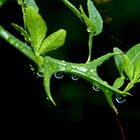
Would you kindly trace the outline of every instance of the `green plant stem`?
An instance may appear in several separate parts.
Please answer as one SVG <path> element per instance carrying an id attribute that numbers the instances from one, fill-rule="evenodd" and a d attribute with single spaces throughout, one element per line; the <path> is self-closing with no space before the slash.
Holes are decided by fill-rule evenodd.
<path id="1" fill-rule="evenodd" d="M 35 56 L 32 50 L 32 48 L 27 45 L 15 37 L 7 31 L 0 25 L 0 35 L 1 37 L 12 45 L 26 56 L 33 61 L 36 62 Z"/>
<path id="2" fill-rule="evenodd" d="M 93 70 L 93 66 L 95 62 L 96 63 L 95 61 L 89 62 L 91 63 L 85 64 L 81 63 L 81 64 L 66 62 L 62 60 L 58 60 L 48 56 L 45 56 L 45 67 L 44 71 L 49 70 L 48 68 L 52 69 L 50 71 L 53 73 L 57 72 L 62 71 L 78 75 L 79 76 L 84 79 L 85 79 L 94 85 L 98 86 L 103 92 L 105 88 L 106 89 L 107 89 L 112 91 L 116 93 L 123 94 L 123 91 L 121 91 L 117 89 L 114 88 L 98 77 L 98 75 L 96 69 Z"/>
<path id="3" fill-rule="evenodd" d="M 93 37 L 92 33 L 89 33 L 89 38 L 88 43 L 89 51 L 88 58 L 86 63 L 90 62 L 91 58 L 92 50 L 93 38 Z"/>

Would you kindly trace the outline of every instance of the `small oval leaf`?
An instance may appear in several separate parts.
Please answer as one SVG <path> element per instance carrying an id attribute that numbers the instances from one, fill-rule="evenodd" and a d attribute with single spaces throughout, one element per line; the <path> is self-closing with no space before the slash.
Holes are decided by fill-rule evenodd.
<path id="1" fill-rule="evenodd" d="M 127 55 L 123 55 L 122 60 L 122 64 L 125 72 L 130 81 L 132 81 L 133 75 L 133 70 L 134 72 L 133 68 L 133 65 L 129 58 L 128 59 Z"/>
<path id="2" fill-rule="evenodd" d="M 134 82 L 138 80 L 136 79 L 139 79 L 140 75 L 140 43 L 139 43 L 135 45 L 130 49 L 126 52 L 127 57 L 129 58 L 133 65 L 134 69 L 134 79 L 133 77 Z"/>
<path id="3" fill-rule="evenodd" d="M 41 16 L 33 7 L 29 6 L 26 8 L 25 17 L 24 15 L 25 19 L 25 24 L 31 37 L 32 46 L 36 54 L 37 51 L 38 53 L 38 49 L 39 49 L 42 42 L 46 35 L 47 30 L 47 26 L 46 26 L 45 22 Z"/>
<path id="4" fill-rule="evenodd" d="M 123 71 L 122 60 L 122 56 L 123 52 L 118 48 L 114 47 L 116 48 L 113 48 L 114 53 L 116 53 L 114 56 L 115 62 L 118 70 L 121 76 L 123 76 Z"/>
<path id="5" fill-rule="evenodd" d="M 102 18 L 100 14 L 96 8 L 91 0 L 88 0 L 87 3 L 88 10 L 89 16 L 89 17 L 93 23 L 95 28 L 95 35 L 97 35 L 102 32 L 103 26 L 103 22 Z"/>
<path id="6" fill-rule="evenodd" d="M 33 7 L 36 11 L 39 11 L 39 9 L 35 1 L 36 0 L 26 0 L 26 5 Z"/>
<path id="7" fill-rule="evenodd" d="M 124 83 L 124 79 L 126 78 L 122 77 L 120 77 L 116 79 L 113 85 L 113 87 L 119 89 Z"/>
<path id="8" fill-rule="evenodd" d="M 133 46 L 133 47 L 126 52 L 127 57 L 129 58 L 131 62 L 135 65 L 135 61 L 138 61 L 136 60 L 140 58 L 140 43 Z"/>
<path id="9" fill-rule="evenodd" d="M 63 29 L 61 29 L 53 33 L 44 40 L 40 48 L 39 53 L 39 54 L 43 54 L 56 49 L 60 47 L 64 44 L 66 36 L 66 31 Z"/>
<path id="10" fill-rule="evenodd" d="M 128 83 L 124 90 L 124 92 L 126 92 L 130 90 L 134 85 L 135 84 L 131 82 L 129 83 Z"/>
<path id="11" fill-rule="evenodd" d="M 135 62 L 134 77 L 134 79 L 133 77 L 134 81 L 135 81 L 140 78 L 140 58 L 136 61 L 138 62 Z"/>

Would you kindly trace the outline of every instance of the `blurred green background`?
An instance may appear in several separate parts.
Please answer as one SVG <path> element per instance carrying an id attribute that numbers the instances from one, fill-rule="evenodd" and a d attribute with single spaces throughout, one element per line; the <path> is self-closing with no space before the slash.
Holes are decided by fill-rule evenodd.
<path id="1" fill-rule="evenodd" d="M 63 78 L 59 80 L 52 76 L 51 83 L 51 89 L 52 95 L 57 104 L 56 108 L 46 99 L 46 95 L 42 83 L 42 79 L 38 78 L 30 69 L 30 64 L 34 65 L 30 60 L 21 54 L 6 42 L 0 38 L 0 49 L 1 71 L 1 95 L 2 111 L 1 115 L 3 124 L 2 129 L 8 133 L 15 132 L 10 135 L 16 136 L 16 132 L 21 135 L 31 134 L 34 136 L 39 135 L 48 137 L 53 132 L 54 134 L 58 132 L 57 137 L 60 138 L 81 138 L 85 135 L 87 140 L 91 138 L 96 139 L 101 139 L 102 135 L 109 140 L 120 140 L 121 138 L 119 127 L 114 113 L 108 105 L 104 96 L 101 91 L 94 91 L 91 84 L 80 78 L 76 81 L 73 81 L 70 74 L 65 74 Z M 101 34 L 94 38 L 93 43 L 93 52 L 92 59 L 96 58 L 104 54 L 112 51 L 113 47 L 118 47 L 125 52 L 134 45 L 140 42 L 140 0 L 93 0 L 104 21 L 104 28 Z M 87 44 L 88 40 L 88 35 L 85 27 L 75 15 L 59 0 L 38 0 L 37 3 L 40 9 L 40 12 L 47 24 L 48 30 L 47 36 L 48 35 L 61 28 L 67 30 L 67 36 L 66 41 L 63 47 L 48 54 L 49 55 L 55 58 L 77 63 L 82 63 L 86 61 L 88 54 L 88 48 Z M 127 140 L 132 140 L 139 139 L 140 117 L 140 89 L 138 84 L 131 91 L 134 96 L 132 97 L 128 97 L 126 102 L 122 104 L 118 104 L 114 101 L 119 111 L 119 118 L 123 128 Z M 11 26 L 12 22 L 23 25 L 22 15 L 20 7 L 17 4 L 16 0 L 8 0 L 0 9 L 0 24 L 4 26 L 11 33 L 20 38 L 20 34 Z M 100 76 L 111 84 L 112 84 L 118 73 L 114 64 L 113 65 L 114 60 L 112 58 L 98 69 Z M 86 10 L 86 0 L 70 0 L 77 8 L 81 3 Z M 67 137 L 63 137 L 65 133 Z M 51 135 L 52 139 L 55 135 Z"/>

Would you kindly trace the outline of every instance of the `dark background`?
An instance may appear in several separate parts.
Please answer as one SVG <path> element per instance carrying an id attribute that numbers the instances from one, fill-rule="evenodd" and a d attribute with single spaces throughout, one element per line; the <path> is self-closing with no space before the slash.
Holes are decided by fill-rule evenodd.
<path id="1" fill-rule="evenodd" d="M 56 108 L 46 99 L 46 95 L 42 83 L 42 79 L 37 77 L 31 70 L 29 64 L 35 65 L 31 61 L 2 39 L 0 39 L 0 61 L 1 66 L 0 70 L 1 76 L 0 80 L 1 82 L 1 96 L 0 100 L 1 104 L 1 132 L 5 137 L 10 136 L 16 138 L 30 137 L 49 138 L 57 137 L 58 139 L 65 138 L 79 138 L 94 139 L 98 140 L 103 138 L 110 140 L 121 140 L 121 134 L 115 113 L 112 110 L 108 105 L 102 91 L 96 92 L 92 89 L 92 85 L 81 78 L 77 81 L 73 81 L 70 74 L 65 74 L 63 79 L 59 80 L 52 76 L 51 83 L 51 89 L 52 95 L 57 104 Z M 108 52 L 112 52 L 113 47 L 118 47 L 125 52 L 140 41 L 140 0 L 116 0 L 102 2 L 97 0 L 95 0 L 95 3 L 104 20 L 104 28 L 102 33 L 98 36 L 94 38 L 92 59 L 96 58 Z M 59 0 L 42 0 L 40 1 L 36 1 L 40 9 L 40 12 L 46 22 L 48 27 L 48 31 L 47 35 L 61 28 L 67 29 L 67 38 L 64 46 L 53 52 L 49 53 L 49 55 L 55 58 L 77 63 L 81 63 L 86 61 L 88 53 L 87 45 L 88 39 L 88 35 L 85 27 L 75 15 Z M 131 140 L 140 139 L 139 133 L 140 125 L 140 102 L 139 85 L 137 85 L 130 91 L 135 96 L 131 97 L 128 97 L 126 102 L 122 104 L 118 104 L 114 101 L 119 111 L 119 119 L 123 129 L 127 140 Z M 23 24 L 21 10 L 16 1 L 8 0 L 0 9 L 0 24 L 4 26 L 7 30 L 19 38 L 22 36 L 11 26 L 12 21 L 22 26 Z M 112 58 L 98 69 L 100 76 L 111 84 L 118 74 Z M 71 2 L 77 6 L 81 3 L 85 9 L 86 7 L 86 0 L 71 0 Z"/>

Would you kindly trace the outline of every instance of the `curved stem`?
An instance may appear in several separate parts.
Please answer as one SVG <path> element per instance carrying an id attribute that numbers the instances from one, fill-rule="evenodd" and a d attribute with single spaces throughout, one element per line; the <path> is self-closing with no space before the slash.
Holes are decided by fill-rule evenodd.
<path id="1" fill-rule="evenodd" d="M 125 137 L 123 129 L 118 116 L 119 115 L 115 114 L 116 116 L 117 121 L 119 129 L 120 129 L 121 137 L 122 135 L 122 140 L 126 140 Z"/>
<path id="2" fill-rule="evenodd" d="M 79 76 L 88 81 L 97 86 L 102 90 L 107 89 L 112 91 L 116 93 L 123 94 L 123 91 L 121 91 L 117 89 L 114 88 L 101 79 L 100 78 L 97 73 L 97 69 L 93 67 L 96 62 L 97 61 L 93 61 L 87 64 L 81 63 L 82 64 L 67 62 L 60 60 L 58 60 L 47 56 L 46 55 L 44 64 L 45 68 L 44 66 L 44 71 L 49 71 L 48 67 L 49 68 L 50 68 L 51 73 L 54 73 L 59 71 L 63 71 L 75 74 Z"/>

